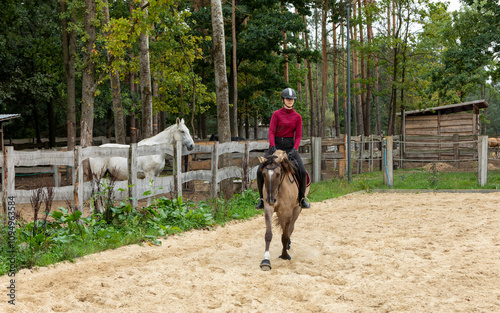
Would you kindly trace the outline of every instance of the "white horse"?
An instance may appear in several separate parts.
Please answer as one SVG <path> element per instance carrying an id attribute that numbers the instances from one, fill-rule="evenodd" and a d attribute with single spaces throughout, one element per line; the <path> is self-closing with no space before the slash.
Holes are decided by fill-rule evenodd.
<path id="1" fill-rule="evenodd" d="M 177 118 L 176 124 L 170 126 L 163 131 L 152 137 L 140 141 L 137 146 L 143 146 L 159 144 L 168 144 L 175 145 L 177 141 L 182 141 L 183 145 L 190 151 L 194 149 L 194 142 L 188 129 L 185 124 L 184 119 Z M 108 172 L 118 180 L 124 180 L 128 179 L 128 162 L 127 158 L 120 157 L 100 158 L 93 158 L 89 158 L 92 179 L 101 178 Z M 165 165 L 165 160 L 166 154 L 160 154 L 158 155 L 151 155 L 138 157 L 137 171 L 144 174 L 145 179 L 152 182 L 154 187 L 154 178 L 161 173 Z M 129 148 L 129 145 L 119 144 L 104 144 L 99 147 L 114 147 Z M 150 197 L 147 204 L 150 205 Z"/>

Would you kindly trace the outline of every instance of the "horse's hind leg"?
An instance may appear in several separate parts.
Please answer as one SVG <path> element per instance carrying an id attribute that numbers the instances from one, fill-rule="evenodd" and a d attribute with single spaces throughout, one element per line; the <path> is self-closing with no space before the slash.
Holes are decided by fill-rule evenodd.
<path id="1" fill-rule="evenodd" d="M 261 261 L 260 266 L 263 271 L 267 271 L 271 270 L 270 256 L 269 249 L 271 241 L 273 236 L 272 231 L 272 217 L 274 208 L 266 205 L 265 208 L 266 234 L 265 232 L 265 250 L 264 259 Z"/>

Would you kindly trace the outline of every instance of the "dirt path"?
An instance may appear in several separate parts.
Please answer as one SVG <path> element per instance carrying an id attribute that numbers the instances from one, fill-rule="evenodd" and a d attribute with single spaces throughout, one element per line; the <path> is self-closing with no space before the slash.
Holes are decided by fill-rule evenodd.
<path id="1" fill-rule="evenodd" d="M 263 257 L 265 228 L 262 216 L 246 222 L 232 224 L 213 231 L 193 231 L 180 236 L 171 236 L 160 246 L 130 246 L 89 256 L 77 261 L 31 271 L 23 270 L 16 275 L 17 301 L 16 310 L 7 304 L 6 291 L 0 298 L 0 311 L 13 312 L 500 312 L 500 193 L 479 194 L 424 193 L 420 194 L 357 194 L 313 204 L 312 209 L 303 211 L 297 222 L 296 231 L 292 237 L 291 262 L 277 259 L 281 248 L 277 231 L 271 246 L 271 261 L 274 268 L 269 272 L 260 271 L 259 264 Z M 8 287 L 8 276 L 0 278 L 0 286 Z"/>

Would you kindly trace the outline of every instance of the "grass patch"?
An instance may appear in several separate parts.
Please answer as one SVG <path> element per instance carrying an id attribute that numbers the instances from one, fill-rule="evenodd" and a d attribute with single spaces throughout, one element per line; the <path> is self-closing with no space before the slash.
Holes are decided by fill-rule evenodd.
<path id="1" fill-rule="evenodd" d="M 394 172 L 394 181 L 393 186 L 388 186 L 383 183 L 383 172 L 375 172 L 353 175 L 350 185 L 347 181 L 347 178 L 341 179 L 333 179 L 312 184 L 310 190 L 309 199 L 314 202 L 334 198 L 357 191 L 369 191 L 375 189 L 405 189 L 426 190 L 469 189 L 473 190 L 478 189 L 500 189 L 500 171 L 489 171 L 487 184 L 481 187 L 478 183 L 477 173 L 473 172 L 447 172 L 427 171 L 419 169 L 399 169 Z"/>

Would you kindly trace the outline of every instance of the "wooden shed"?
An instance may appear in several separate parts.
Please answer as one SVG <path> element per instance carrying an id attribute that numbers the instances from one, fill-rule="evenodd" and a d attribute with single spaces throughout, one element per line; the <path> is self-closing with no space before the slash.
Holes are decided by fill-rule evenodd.
<path id="1" fill-rule="evenodd" d="M 12 119 L 20 117 L 20 114 L 0 114 L 0 148 L 3 154 L 4 148 L 4 137 L 3 124 L 6 122 L 11 120 Z"/>
<path id="2" fill-rule="evenodd" d="M 404 135 L 409 136 L 436 135 L 451 135 L 455 134 L 462 135 L 480 135 L 480 129 L 479 109 L 488 107 L 488 103 L 484 100 L 478 100 L 470 102 L 448 105 L 420 110 L 405 112 L 404 121 Z"/>
<path id="3" fill-rule="evenodd" d="M 469 157 L 475 148 L 472 143 L 474 136 L 480 135 L 481 124 L 479 115 L 480 109 L 489 107 L 485 99 L 468 102 L 405 112 L 403 119 L 403 132 L 402 136 L 405 143 L 403 148 L 404 158 L 411 159 L 432 159 L 437 160 L 456 159 L 458 154 L 458 158 L 463 159 Z M 462 151 L 457 152 L 457 149 L 462 149 Z"/>

